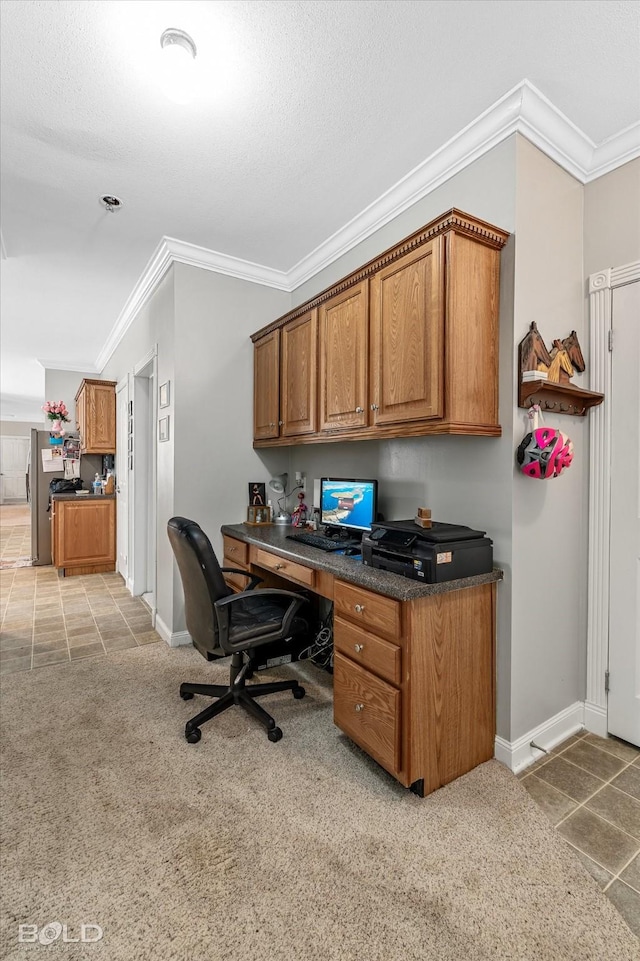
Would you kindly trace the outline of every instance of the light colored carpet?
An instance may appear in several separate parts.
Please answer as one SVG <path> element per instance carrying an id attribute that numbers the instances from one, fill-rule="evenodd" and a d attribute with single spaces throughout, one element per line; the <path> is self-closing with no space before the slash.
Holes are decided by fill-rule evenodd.
<path id="1" fill-rule="evenodd" d="M 192 747 L 183 740 L 183 725 L 204 700 L 180 701 L 180 680 L 219 682 L 227 675 L 227 661 L 210 666 L 191 648 L 173 650 L 156 644 L 109 657 L 3 678 L 3 958 L 67 957 L 108 961 L 232 961 L 399 961 L 507 959 L 521 961 L 616 961 L 638 959 L 637 940 L 516 779 L 494 760 L 423 800 L 405 791 L 336 730 L 331 719 L 330 679 L 308 664 L 299 667 L 309 694 L 301 702 L 284 693 L 264 700 L 284 730 L 284 740 L 272 745 L 255 723 L 236 708 L 203 726 L 202 742 Z M 18 924 L 54 922 L 65 923 L 76 936 L 81 922 L 100 924 L 105 937 L 94 945 L 56 943 L 43 952 L 41 945 L 17 944 Z"/>

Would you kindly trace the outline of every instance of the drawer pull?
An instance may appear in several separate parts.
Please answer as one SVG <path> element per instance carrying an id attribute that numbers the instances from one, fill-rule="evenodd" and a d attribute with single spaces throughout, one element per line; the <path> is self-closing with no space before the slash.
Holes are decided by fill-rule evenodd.
<path id="1" fill-rule="evenodd" d="M 356 712 L 360 712 L 363 711 L 364 707 L 364 704 L 356 704 L 355 706 L 355 710 Z"/>
<path id="2" fill-rule="evenodd" d="M 365 609 L 365 605 L 355 604 L 354 608 L 357 613 L 363 613 Z"/>
<path id="3" fill-rule="evenodd" d="M 276 570 L 276 571 L 284 568 L 286 566 L 285 565 L 281 563 L 278 563 L 274 565 L 274 570 Z"/>
<path id="4" fill-rule="evenodd" d="M 230 547 L 228 548 L 228 552 L 231 556 L 231 554 L 235 554 L 237 549 L 236 547 Z"/>
<path id="5" fill-rule="evenodd" d="M 364 645 L 359 643 L 355 643 L 354 648 L 356 652 L 357 653 L 358 653 L 362 652 Z"/>

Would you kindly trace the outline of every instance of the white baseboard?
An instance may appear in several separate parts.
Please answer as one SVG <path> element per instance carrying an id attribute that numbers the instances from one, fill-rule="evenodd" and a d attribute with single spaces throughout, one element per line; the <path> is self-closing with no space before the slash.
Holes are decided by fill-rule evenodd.
<path id="1" fill-rule="evenodd" d="M 605 708 L 587 701 L 584 706 L 584 726 L 590 732 L 603 737 L 608 737 L 608 731 L 607 712 Z"/>
<path id="2" fill-rule="evenodd" d="M 165 640 L 170 647 L 177 647 L 191 644 L 192 640 L 190 635 L 187 631 L 175 632 L 171 632 L 170 630 L 156 612 L 156 618 L 155 629 L 160 636 Z"/>
<path id="3" fill-rule="evenodd" d="M 547 751 L 561 743 L 573 734 L 585 727 L 585 702 L 577 702 L 530 731 L 513 742 L 509 742 L 498 736 L 495 740 L 495 757 L 516 774 L 543 756 L 543 752 L 531 747 L 532 741 Z"/>

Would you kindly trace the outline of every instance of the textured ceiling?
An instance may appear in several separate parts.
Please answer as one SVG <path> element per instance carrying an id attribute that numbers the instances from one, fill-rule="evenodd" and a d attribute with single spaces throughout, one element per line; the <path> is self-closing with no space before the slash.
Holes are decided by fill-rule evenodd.
<path id="1" fill-rule="evenodd" d="M 165 235 L 281 270 L 290 269 L 525 77 L 597 145 L 638 121 L 640 113 L 640 5 L 634 2 L 528 2 L 369 0 L 243 2 L 124 0 L 1 0 L 2 233 L 7 257 L 2 263 L 2 415 L 37 417 L 45 379 L 35 357 L 55 358 L 66 364 L 92 365 L 154 249 Z M 154 80 L 160 34 L 169 25 L 189 31 L 198 46 L 199 93 L 192 104 L 180 107 L 163 97 Z M 122 197 L 125 208 L 109 215 L 97 202 L 104 192 Z"/>

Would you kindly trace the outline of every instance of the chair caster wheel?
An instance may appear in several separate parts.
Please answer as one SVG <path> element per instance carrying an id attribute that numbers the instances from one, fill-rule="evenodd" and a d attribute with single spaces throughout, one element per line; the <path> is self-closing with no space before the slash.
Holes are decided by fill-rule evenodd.
<path id="1" fill-rule="evenodd" d="M 194 744 L 199 742 L 201 738 L 201 732 L 199 728 L 195 728 L 191 730 L 185 730 L 185 738 L 188 743 Z"/>
<path id="2" fill-rule="evenodd" d="M 192 699 L 193 699 L 194 695 L 193 693 L 187 692 L 182 692 L 181 690 L 180 694 L 181 698 L 186 701 Z"/>
<path id="3" fill-rule="evenodd" d="M 301 686 L 297 686 L 299 687 L 293 689 L 293 697 L 296 699 L 301 699 L 306 695 L 306 690 Z"/>
<path id="4" fill-rule="evenodd" d="M 276 727 L 268 731 L 268 739 L 272 742 L 277 742 L 282 738 L 283 734 L 281 728 Z"/>

